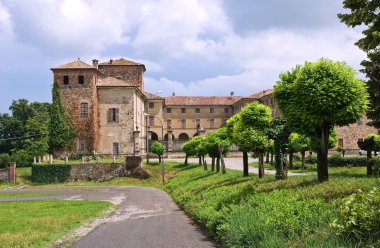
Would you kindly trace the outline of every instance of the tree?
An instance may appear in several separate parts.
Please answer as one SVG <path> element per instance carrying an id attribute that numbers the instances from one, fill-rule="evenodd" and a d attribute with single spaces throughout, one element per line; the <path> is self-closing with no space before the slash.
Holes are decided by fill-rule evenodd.
<path id="1" fill-rule="evenodd" d="M 199 141 L 198 145 L 195 148 L 195 152 L 196 154 L 199 158 L 199 165 L 202 165 L 203 163 L 204 169 L 205 170 L 207 170 L 207 164 L 205 160 L 204 156 L 207 155 L 206 142 L 206 138 L 202 136 L 197 136 L 193 138 L 197 138 Z"/>
<path id="2" fill-rule="evenodd" d="M 188 163 L 188 157 L 194 156 L 198 153 L 196 153 L 196 148 L 198 144 L 198 141 L 194 139 L 195 137 L 187 141 L 183 144 L 182 148 L 186 155 L 184 164 L 187 165 Z"/>
<path id="3" fill-rule="evenodd" d="M 361 150 L 365 150 L 367 153 L 367 175 L 373 175 L 373 169 L 372 152 L 375 151 L 379 151 L 380 149 L 380 136 L 375 134 L 370 134 L 366 136 L 363 141 L 358 141 L 358 145 Z"/>
<path id="4" fill-rule="evenodd" d="M 205 146 L 206 140 L 206 138 L 201 136 L 196 136 L 191 139 L 183 144 L 183 149 L 186 155 L 185 161 L 185 165 L 187 165 L 187 163 L 188 157 L 193 156 L 198 156 L 199 160 L 199 165 L 205 164 L 204 157 L 207 153 Z"/>
<path id="5" fill-rule="evenodd" d="M 343 62 L 336 62 L 326 59 L 321 59 L 315 63 L 307 62 L 302 66 L 299 65 L 290 71 L 281 74 L 273 93 L 276 100 L 291 131 L 315 138 L 318 142 L 316 144 L 318 171 L 318 180 L 321 182 L 328 180 L 328 139 L 329 135 L 335 126 L 344 126 L 356 122 L 366 111 L 368 104 L 368 94 L 364 83 L 354 76 L 358 74 Z"/>
<path id="6" fill-rule="evenodd" d="M 293 148 L 295 152 L 299 152 L 301 153 L 302 163 L 301 168 L 304 169 L 305 169 L 305 155 L 306 151 L 310 150 L 310 138 L 306 136 L 296 133 L 291 133 L 289 139 L 289 145 Z"/>
<path id="7" fill-rule="evenodd" d="M 233 143 L 235 143 L 243 153 L 243 175 L 248 177 L 248 152 L 253 152 L 259 159 L 259 176 L 260 178 L 264 176 L 264 155 L 270 148 L 271 143 L 266 133 L 267 129 L 269 129 L 271 120 L 271 109 L 257 102 L 253 102 L 244 107 L 240 113 L 231 118 L 227 122 L 227 128 L 228 136 L 232 138 Z"/>
<path id="8" fill-rule="evenodd" d="M 52 91 L 52 96 L 53 100 L 51 108 L 50 117 L 51 119 L 49 127 L 49 146 L 52 151 L 64 149 L 69 149 L 73 147 L 76 135 L 76 131 L 71 119 L 69 115 L 65 111 L 61 103 L 60 94 L 59 92 L 60 90 L 58 83 L 54 83 Z"/>
<path id="9" fill-rule="evenodd" d="M 380 30 L 380 18 L 379 14 L 380 4 L 379 0 L 369 0 L 365 1 L 353 0 L 343 0 L 343 6 L 345 9 L 349 9 L 352 13 L 338 14 L 339 19 L 348 26 L 353 28 L 357 26 L 363 27 L 366 26 L 361 33 L 365 36 L 354 43 L 362 50 L 367 53 L 367 60 L 362 61 L 361 64 L 364 68 L 363 72 L 364 72 L 369 80 L 367 82 L 370 99 L 370 107 L 367 116 L 372 120 L 368 124 L 380 129 L 380 52 L 379 48 L 380 44 L 380 40 L 379 36 Z"/>
<path id="10" fill-rule="evenodd" d="M 220 128 L 211 133 L 207 136 L 206 141 L 205 147 L 207 151 L 207 152 L 212 159 L 212 171 L 214 171 L 215 163 L 215 157 L 216 159 L 216 172 L 219 172 L 221 167 L 222 173 L 226 173 L 224 161 L 224 157 L 228 152 L 230 148 L 231 144 L 229 138 L 228 140 L 227 131 L 225 127 L 224 128 Z"/>
<path id="11" fill-rule="evenodd" d="M 156 141 L 151 145 L 151 152 L 159 156 L 159 163 L 161 163 L 161 159 L 163 154 L 164 154 L 165 150 L 164 144 L 163 146 L 160 142 Z"/>

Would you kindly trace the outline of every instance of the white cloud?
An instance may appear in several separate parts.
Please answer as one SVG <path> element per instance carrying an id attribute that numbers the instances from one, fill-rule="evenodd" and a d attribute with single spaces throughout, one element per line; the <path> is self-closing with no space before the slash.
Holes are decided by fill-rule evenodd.
<path id="1" fill-rule="evenodd" d="M 1 32 L 0 40 L 4 40 L 5 39 L 9 40 L 9 39 L 13 38 L 13 29 L 12 25 L 11 16 L 8 10 L 3 4 L 0 0 L 0 34 Z"/>

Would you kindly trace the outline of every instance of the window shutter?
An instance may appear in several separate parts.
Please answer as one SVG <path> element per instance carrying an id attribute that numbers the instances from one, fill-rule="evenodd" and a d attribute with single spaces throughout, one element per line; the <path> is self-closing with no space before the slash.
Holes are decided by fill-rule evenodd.
<path id="1" fill-rule="evenodd" d="M 109 107 L 108 112 L 108 122 L 112 122 L 112 113 L 113 115 L 112 111 L 113 112 L 111 107 L 110 109 Z"/>
<path id="2" fill-rule="evenodd" d="M 117 108 L 115 108 L 115 122 L 119 122 L 119 109 Z"/>

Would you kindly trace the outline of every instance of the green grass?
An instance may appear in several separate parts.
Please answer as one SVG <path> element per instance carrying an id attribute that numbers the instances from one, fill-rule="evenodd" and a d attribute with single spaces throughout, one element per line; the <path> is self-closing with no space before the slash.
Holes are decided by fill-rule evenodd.
<path id="1" fill-rule="evenodd" d="M 57 194 L 30 194 L 24 193 L 26 194 L 22 193 L 10 194 L 4 194 L 0 193 L 0 198 L 21 198 L 32 197 L 49 196 L 54 196 Z"/>
<path id="2" fill-rule="evenodd" d="M 32 202 L 16 202 L 0 203 L 0 218 L 1 222 L 0 229 L 0 247 L 45 247 L 54 241 L 90 218 L 101 215 L 101 213 L 111 207 L 111 203 L 94 201 L 34 201 Z"/>
<path id="3" fill-rule="evenodd" d="M 372 187 L 380 185 L 379 179 L 367 178 L 362 172 L 362 168 L 353 169 L 349 168 L 331 170 L 331 178 L 329 182 L 319 184 L 315 175 L 292 177 L 282 181 L 275 181 L 273 176 L 267 176 L 263 179 L 258 179 L 258 175 L 251 175 L 247 178 L 242 177 L 242 172 L 228 170 L 226 175 L 218 174 L 209 171 L 205 172 L 200 166 L 193 165 L 186 167 L 178 164 L 178 168 L 182 167 L 181 172 L 164 187 L 172 196 L 175 201 L 197 222 L 226 247 L 353 247 L 354 245 L 335 235 L 329 225 L 336 216 L 337 200 L 356 192 L 360 189 L 368 192 Z"/>

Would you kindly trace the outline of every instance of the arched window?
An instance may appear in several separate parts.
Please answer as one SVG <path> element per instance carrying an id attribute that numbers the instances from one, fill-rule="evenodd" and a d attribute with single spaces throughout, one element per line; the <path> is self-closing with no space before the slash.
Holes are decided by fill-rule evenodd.
<path id="1" fill-rule="evenodd" d="M 153 132 L 151 132 L 151 140 L 158 140 L 158 137 L 157 133 Z"/>
<path id="2" fill-rule="evenodd" d="M 181 133 L 179 136 L 179 140 L 189 140 L 189 138 L 188 134 L 184 133 Z"/>
<path id="3" fill-rule="evenodd" d="M 168 140 L 168 134 L 169 133 L 165 134 L 164 139 L 167 140 Z M 174 135 L 172 133 L 172 140 L 174 140 Z"/>

